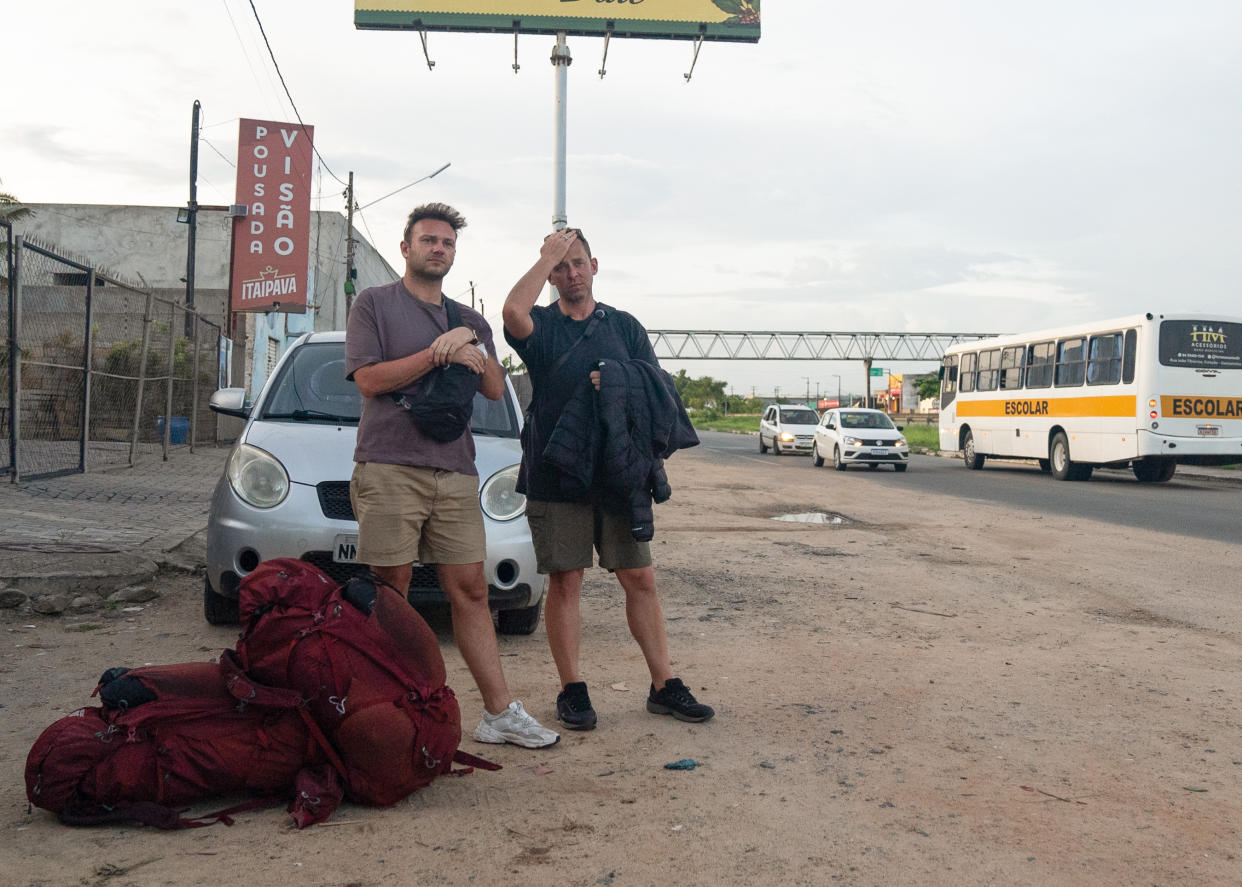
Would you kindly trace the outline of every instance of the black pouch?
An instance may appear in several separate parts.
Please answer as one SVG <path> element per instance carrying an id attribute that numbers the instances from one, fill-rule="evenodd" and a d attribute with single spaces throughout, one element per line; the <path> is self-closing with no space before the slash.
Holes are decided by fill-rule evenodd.
<path id="1" fill-rule="evenodd" d="M 479 376 L 463 364 L 450 364 L 434 371 L 426 378 L 421 394 L 411 399 L 404 396 L 394 398 L 395 402 L 408 411 L 415 426 L 426 436 L 438 441 L 447 442 L 456 440 L 469 428 L 473 410 L 474 394 L 478 391 Z"/>
<path id="2" fill-rule="evenodd" d="M 424 379 L 419 393 L 412 397 L 395 393 L 390 396 L 397 405 L 408 411 L 416 427 L 426 436 L 441 442 L 450 442 L 458 439 L 469 428 L 473 410 L 474 396 L 478 389 L 480 376 L 462 364 L 451 363 L 431 371 Z M 449 329 L 462 325 L 459 308 L 453 300 L 443 296 Z"/>

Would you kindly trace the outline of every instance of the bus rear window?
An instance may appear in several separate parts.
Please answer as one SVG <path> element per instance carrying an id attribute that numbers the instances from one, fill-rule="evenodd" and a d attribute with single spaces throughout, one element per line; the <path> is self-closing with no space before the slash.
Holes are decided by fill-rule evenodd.
<path id="1" fill-rule="evenodd" d="M 1165 366 L 1204 369 L 1242 369 L 1242 323 L 1218 321 L 1197 321 L 1169 320 L 1161 322 L 1159 334 L 1159 362 Z"/>

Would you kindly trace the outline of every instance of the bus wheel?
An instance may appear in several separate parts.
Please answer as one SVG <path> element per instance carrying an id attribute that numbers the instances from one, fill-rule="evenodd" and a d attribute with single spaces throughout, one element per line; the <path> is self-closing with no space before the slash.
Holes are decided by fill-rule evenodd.
<path id="1" fill-rule="evenodd" d="M 1132 466 L 1133 472 L 1138 481 L 1144 483 L 1162 483 L 1171 480 L 1176 470 L 1176 464 L 1173 459 L 1148 458 L 1133 461 Z"/>
<path id="2" fill-rule="evenodd" d="M 965 433 L 962 446 L 963 459 L 966 467 L 972 470 L 978 470 L 982 468 L 985 459 L 984 455 L 976 452 L 975 445 L 972 432 L 968 429 Z"/>
<path id="3" fill-rule="evenodd" d="M 1050 447 L 1049 461 L 1051 474 L 1056 480 L 1081 481 L 1089 480 L 1093 470 L 1093 466 L 1073 462 L 1070 457 L 1070 451 L 1066 435 L 1062 432 L 1057 432 L 1053 437 Z"/>

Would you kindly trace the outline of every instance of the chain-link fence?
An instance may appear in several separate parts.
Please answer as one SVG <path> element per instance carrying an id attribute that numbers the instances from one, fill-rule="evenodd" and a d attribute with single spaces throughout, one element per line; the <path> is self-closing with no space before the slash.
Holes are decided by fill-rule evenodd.
<path id="1" fill-rule="evenodd" d="M 7 396 L 3 426 L 9 444 L 0 469 L 16 480 L 137 463 L 145 456 L 165 456 L 170 448 L 216 441 L 217 423 L 206 402 L 217 386 L 221 333 L 219 326 L 180 306 L 38 242 L 13 236 L 5 224 L 9 307 L 5 330 L 4 390 Z"/>

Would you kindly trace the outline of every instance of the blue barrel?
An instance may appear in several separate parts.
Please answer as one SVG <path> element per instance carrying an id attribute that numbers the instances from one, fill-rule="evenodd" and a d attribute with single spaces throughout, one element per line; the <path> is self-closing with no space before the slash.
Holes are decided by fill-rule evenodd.
<path id="1" fill-rule="evenodd" d="M 189 423 L 188 418 L 174 416 L 171 421 L 169 435 L 171 444 L 184 444 L 188 441 Z M 161 440 L 163 439 L 165 420 L 165 416 L 158 416 L 156 423 L 157 434 Z"/>

